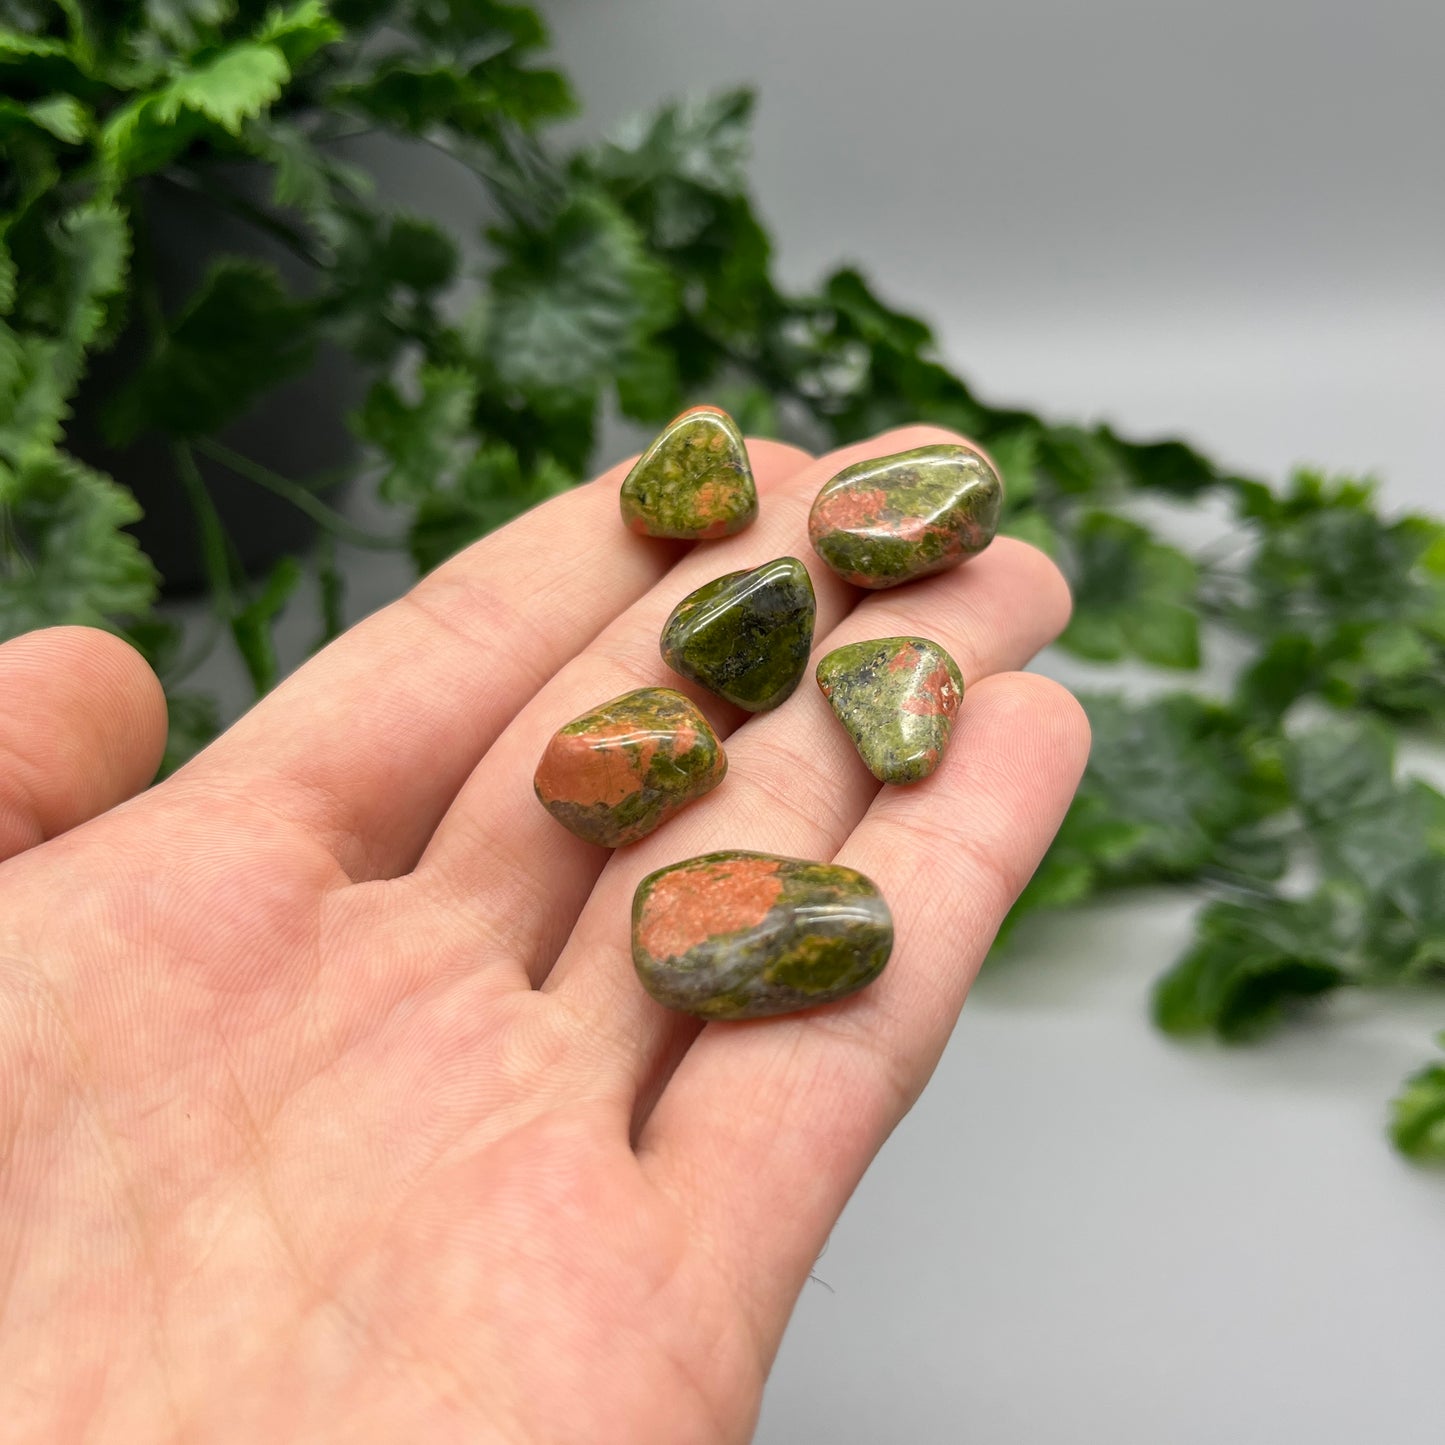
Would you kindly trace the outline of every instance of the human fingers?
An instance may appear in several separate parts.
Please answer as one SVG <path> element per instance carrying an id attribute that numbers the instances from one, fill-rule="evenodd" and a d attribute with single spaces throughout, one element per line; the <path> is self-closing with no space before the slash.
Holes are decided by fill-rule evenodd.
<path id="1" fill-rule="evenodd" d="M 63 626 L 29 632 L 0 646 L 0 860 L 11 857 L 100 814 L 144 788 L 154 776 L 165 745 L 167 721 L 164 691 L 141 655 L 117 636 L 89 627 Z"/>
<path id="2" fill-rule="evenodd" d="M 624 528 L 618 514 L 618 484 L 630 465 L 624 462 L 593 482 L 545 503 L 458 554 L 394 603 L 355 626 L 287 680 L 179 775 L 179 786 L 199 785 L 256 799 L 322 840 L 353 879 L 392 877 L 410 867 L 469 772 L 522 705 L 617 615 L 651 587 L 686 549 L 679 545 L 636 536 Z M 807 458 L 796 447 L 755 441 L 748 447 L 759 490 L 765 496 Z"/>
<path id="3" fill-rule="evenodd" d="M 725 738 L 748 716 L 671 673 L 659 659 L 658 638 L 670 611 L 689 591 L 725 573 L 790 554 L 808 560 L 817 598 L 819 635 L 831 631 L 858 596 L 818 561 L 807 542 L 807 513 L 821 485 L 845 464 L 932 441 L 956 439 L 936 428 L 911 428 L 834 452 L 806 466 L 774 491 L 757 522 L 745 532 L 689 554 L 545 686 L 504 732 L 457 797 L 413 876 L 423 901 L 460 903 L 458 945 L 467 957 L 476 956 L 476 928 L 501 931 L 489 935 L 489 956 L 520 963 L 537 982 L 557 957 L 608 855 L 564 830 L 536 803 L 531 782 L 542 747 L 555 730 L 591 707 L 640 686 L 666 684 L 694 697 Z M 729 808 L 750 784 L 734 761 L 727 781 L 711 796 Z M 772 718 L 795 716 L 797 699 L 746 724 L 745 734 Z M 624 857 L 660 846 L 652 839 L 621 851 Z M 669 823 L 654 839 L 674 839 L 682 818 Z M 813 689 L 805 676 L 799 693 Z"/>
<path id="4" fill-rule="evenodd" d="M 897 931 L 893 959 L 874 985 L 834 1005 L 787 1018 L 706 1026 L 683 1058 L 639 1135 L 638 1152 L 646 1172 L 687 1213 L 690 1227 L 726 1271 L 770 1357 L 798 1291 L 864 1169 L 926 1084 L 953 1028 L 968 989 L 1005 913 L 1036 866 L 1064 815 L 1086 760 L 1089 732 L 1080 707 L 1061 687 L 1039 676 L 1014 674 L 991 677 L 966 694 L 945 762 L 926 786 L 883 790 L 834 857 L 876 881 L 890 905 Z"/>
<path id="5" fill-rule="evenodd" d="M 699 1029 L 695 1020 L 659 1007 L 641 990 L 632 965 L 629 930 L 631 902 L 637 884 L 648 872 L 689 856 L 739 848 L 804 858 L 830 858 L 862 818 L 880 789 L 817 688 L 810 679 L 797 698 L 775 712 L 750 720 L 729 743 L 731 766 L 727 782 L 652 837 L 614 856 L 588 901 L 570 942 L 544 985 L 596 1034 L 615 1038 L 619 1086 L 635 1091 L 637 1117 L 643 1117 L 659 1087 Z M 1070 610 L 1067 587 L 1054 564 L 1038 550 L 1011 539 L 999 539 L 969 565 L 910 586 L 868 596 L 818 644 L 815 656 L 845 643 L 892 635 L 919 635 L 935 640 L 956 658 L 968 688 L 991 674 L 1021 667 L 1064 628 Z M 945 786 L 943 769 L 909 791 L 928 798 Z M 951 753 L 966 745 L 956 739 Z"/>

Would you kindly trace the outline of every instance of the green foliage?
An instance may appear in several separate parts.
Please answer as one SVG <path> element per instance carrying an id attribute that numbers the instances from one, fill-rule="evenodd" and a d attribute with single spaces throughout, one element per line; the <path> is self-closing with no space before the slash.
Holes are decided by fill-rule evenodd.
<path id="1" fill-rule="evenodd" d="M 609 409 L 654 426 L 694 399 L 724 403 L 750 432 L 836 445 L 919 419 L 968 433 L 993 453 L 1007 481 L 1005 531 L 1047 549 L 1072 577 L 1077 606 L 1062 646 L 1099 665 L 1131 661 L 1188 674 L 1223 633 L 1247 655 L 1229 697 L 1175 693 L 1138 703 L 1105 691 L 1087 699 L 1096 745 L 1074 809 L 1010 919 L 1135 885 L 1189 885 L 1203 896 L 1193 944 L 1158 984 L 1155 1017 L 1168 1031 L 1250 1039 L 1339 988 L 1433 988 L 1445 983 L 1445 800 L 1396 772 L 1391 724 L 1436 725 L 1445 711 L 1445 526 L 1429 517 L 1382 517 L 1369 483 L 1299 472 L 1282 491 L 1230 474 L 1177 438 L 1136 439 L 987 403 L 941 361 L 927 323 L 888 304 L 856 269 L 842 268 L 802 295 L 781 287 L 747 185 L 751 93 L 682 100 L 624 126 L 606 142 L 567 155 L 545 129 L 575 108 L 570 83 L 546 62 L 546 30 L 532 6 L 483 0 L 156 0 L 108 7 L 0 0 L 0 638 L 56 621 L 110 626 L 135 640 L 167 682 L 172 727 L 166 770 L 179 766 L 219 725 L 213 700 L 180 687 L 196 658 L 154 609 L 158 578 L 129 531 L 138 504 L 84 449 L 88 421 L 102 422 L 109 441 L 170 459 L 202 542 L 217 636 L 237 649 L 259 694 L 277 681 L 274 620 L 316 583 L 322 642 L 342 623 L 340 547 L 389 545 L 338 518 L 314 495 L 322 478 L 281 478 L 215 435 L 325 353 L 348 355 L 367 387 L 350 420 L 363 452 L 359 478 L 405 518 L 396 538 L 422 571 L 589 473 L 599 418 Z M 397 213 L 337 146 L 367 131 L 449 157 L 451 183 L 485 194 L 496 221 L 483 248 L 462 246 L 431 218 Z M 290 500 L 326 529 L 313 558 L 286 557 L 262 580 L 243 577 L 195 456 Z M 165 197 L 226 217 L 237 240 L 210 255 L 192 294 L 177 296 L 163 256 Z M 1394 1140 L 1412 1157 L 1445 1156 L 1445 1065 L 1413 1078 L 1395 1105 Z M 1146 522 L 1160 504 L 1233 506 L 1238 529 L 1225 550 L 1181 548 Z M 119 384 L 86 365 L 116 345 L 138 359 Z"/>
<path id="2" fill-rule="evenodd" d="M 1410 1078 L 1392 1104 L 1391 1135 L 1397 1147 L 1407 1156 L 1420 1161 L 1438 1164 L 1445 1163 L 1445 1062 L 1436 1062 L 1425 1067 Z M 1441 1034 L 1439 1044 L 1445 1048 L 1445 1034 Z"/>

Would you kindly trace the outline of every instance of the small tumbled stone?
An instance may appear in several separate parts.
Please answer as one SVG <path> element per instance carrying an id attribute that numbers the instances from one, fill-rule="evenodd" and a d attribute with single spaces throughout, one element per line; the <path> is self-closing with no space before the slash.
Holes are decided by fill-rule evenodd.
<path id="1" fill-rule="evenodd" d="M 757 494 L 743 437 L 730 416 L 715 407 L 699 406 L 688 410 L 670 422 L 635 465 L 622 484 L 620 499 L 623 521 L 633 531 L 647 536 L 692 540 L 707 540 L 733 535 L 748 526 L 758 515 Z"/>
<path id="2" fill-rule="evenodd" d="M 690 699 L 669 688 L 642 688 L 602 704 L 563 727 L 549 741 L 533 778 L 536 795 L 553 817 L 578 836 L 605 847 L 620 847 L 646 836 L 688 804 L 715 788 L 727 773 L 727 760 L 721 744 L 704 716 Z"/>
<path id="3" fill-rule="evenodd" d="M 777 707 L 794 691 L 806 667 L 811 648 L 816 609 L 814 591 L 806 566 L 796 558 L 782 557 L 754 569 L 731 572 L 692 592 L 675 608 L 663 628 L 660 644 L 663 661 L 673 670 L 751 713 Z"/>
<path id="4" fill-rule="evenodd" d="M 886 783 L 909 784 L 927 777 L 936 769 L 947 745 L 965 687 L 958 666 L 941 646 L 922 637 L 902 636 L 844 645 L 824 655 L 815 671 L 818 684 L 873 776 Z"/>
<path id="5" fill-rule="evenodd" d="M 644 988 L 659 1004 L 707 1019 L 741 1020 L 788 1013 L 840 999 L 874 981 L 888 961 L 894 937 L 890 913 L 876 885 L 851 868 L 741 851 L 723 851 L 677 863 L 646 876 L 635 893 L 632 918 L 632 950 L 635 967 Z"/>
<path id="6" fill-rule="evenodd" d="M 872 589 L 887 588 L 952 568 L 983 551 L 995 536 L 1002 502 L 1002 483 L 999 474 L 982 454 L 962 444 L 936 444 L 862 462 L 844 469 L 823 487 L 812 505 L 809 522 L 810 539 L 819 556 L 848 583 Z"/>

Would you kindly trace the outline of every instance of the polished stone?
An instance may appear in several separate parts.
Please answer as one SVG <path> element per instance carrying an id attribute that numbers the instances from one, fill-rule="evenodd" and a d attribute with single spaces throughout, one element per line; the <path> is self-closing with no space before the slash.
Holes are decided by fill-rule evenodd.
<path id="1" fill-rule="evenodd" d="M 904 636 L 847 644 L 824 655 L 816 670 L 817 683 L 852 739 L 867 767 L 881 782 L 899 784 L 915 783 L 933 773 L 944 754 L 965 687 L 957 665 L 941 646 L 922 637 Z"/>
<path id="2" fill-rule="evenodd" d="M 550 740 L 537 767 L 533 785 L 537 796 L 553 817 L 578 836 L 605 847 L 622 847 L 647 835 L 688 804 L 715 788 L 725 777 L 728 763 L 722 745 L 704 716 L 690 699 L 668 688 L 642 688 L 606 702 L 561 728 Z"/>
<path id="3" fill-rule="evenodd" d="M 892 951 L 893 929 L 889 911 L 876 885 L 851 868 L 740 851 L 717 852 L 674 864 L 645 877 L 635 893 L 632 920 L 632 952 L 637 973 L 647 993 L 664 1006 L 707 1019 L 748 1019 L 793 1012 L 839 999 L 867 985 L 881 973 Z"/>
<path id="4" fill-rule="evenodd" d="M 621 485 L 620 502 L 623 520 L 631 530 L 648 536 L 692 540 L 714 539 L 734 534 L 748 526 L 758 515 L 757 495 L 744 440 L 730 416 L 715 407 L 699 406 L 682 413 L 667 426 L 638 461 Z"/>
<path id="5" fill-rule="evenodd" d="M 1001 476 L 980 452 L 961 444 L 937 444 L 861 462 L 842 470 L 820 490 L 809 515 L 810 540 L 821 558 L 848 583 L 872 589 L 887 588 L 949 569 L 972 558 L 988 546 L 996 533 L 1002 501 Z"/>
<path id="6" fill-rule="evenodd" d="M 676 672 L 752 713 L 776 707 L 793 692 L 807 667 L 817 607 L 807 567 L 796 558 L 783 557 L 753 569 L 729 573 L 690 593 L 673 611 L 663 629 L 660 646 L 663 660 Z"/>

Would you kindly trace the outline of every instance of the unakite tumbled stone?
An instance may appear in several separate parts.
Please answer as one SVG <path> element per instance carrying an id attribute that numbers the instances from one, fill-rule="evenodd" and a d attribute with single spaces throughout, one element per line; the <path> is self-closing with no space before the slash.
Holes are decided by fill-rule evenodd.
<path id="1" fill-rule="evenodd" d="M 884 783 L 905 784 L 919 781 L 933 772 L 943 756 L 965 688 L 958 666 L 941 646 L 921 637 L 903 636 L 844 645 L 823 656 L 816 670 L 817 682 L 872 774 Z"/>
<path id="2" fill-rule="evenodd" d="M 662 658 L 673 670 L 750 712 L 775 708 L 794 691 L 805 670 L 811 648 L 816 609 L 814 590 L 805 565 L 796 558 L 782 557 L 755 569 L 731 572 L 692 592 L 675 608 L 664 626 L 660 642 Z"/>
<path id="3" fill-rule="evenodd" d="M 840 999 L 875 980 L 888 961 L 894 937 L 890 913 L 876 885 L 851 868 L 750 852 L 726 851 L 689 859 L 648 875 L 635 892 L 632 920 L 632 952 L 637 973 L 647 993 L 665 1006 L 704 1018 L 738 1020 L 788 1013 Z"/>
<path id="4" fill-rule="evenodd" d="M 726 755 L 710 724 L 691 700 L 670 688 L 642 688 L 606 702 L 563 727 L 550 740 L 535 771 L 534 786 L 538 799 L 559 822 L 583 839 L 607 847 L 623 846 L 647 835 L 688 804 L 716 787 L 727 773 Z"/>
<path id="5" fill-rule="evenodd" d="M 750 524 L 759 513 L 756 491 L 743 437 L 729 415 L 717 408 L 702 406 L 688 410 L 669 423 L 633 468 L 622 484 L 620 499 L 623 521 L 634 531 L 648 536 L 694 540 L 712 539 L 735 534 Z"/>
<path id="6" fill-rule="evenodd" d="M 1002 500 L 1002 480 L 984 455 L 962 444 L 937 444 L 862 462 L 844 469 L 822 488 L 812 506 L 809 522 L 810 539 L 819 556 L 846 581 L 858 586 L 878 590 L 953 568 L 984 550 L 996 534 Z"/>

